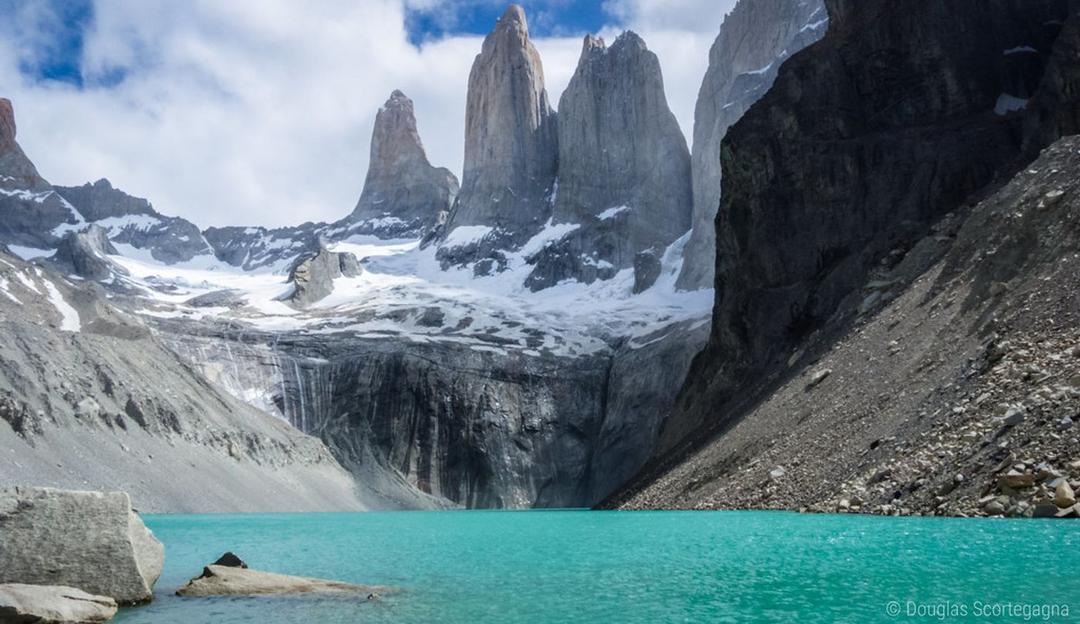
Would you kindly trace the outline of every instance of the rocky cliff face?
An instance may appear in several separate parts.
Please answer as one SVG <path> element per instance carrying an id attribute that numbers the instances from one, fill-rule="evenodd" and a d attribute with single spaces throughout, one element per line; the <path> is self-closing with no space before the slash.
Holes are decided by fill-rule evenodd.
<path id="1" fill-rule="evenodd" d="M 447 169 L 433 167 L 429 162 L 418 132 L 413 102 L 400 91 L 395 91 L 377 114 L 371 144 L 370 163 L 362 194 L 347 224 L 349 234 L 373 234 L 388 238 L 420 238 L 434 227 L 449 211 L 460 188 L 456 177 Z"/>
<path id="2" fill-rule="evenodd" d="M 322 438 L 337 458 L 367 486 L 399 498 L 407 487 L 448 503 L 481 508 L 568 507 L 591 505 L 612 491 L 647 460 L 660 430 L 660 415 L 668 410 L 692 356 L 704 341 L 708 329 L 700 323 L 679 324 L 606 351 L 579 357 L 499 349 L 497 341 L 484 350 L 452 341 L 416 340 L 350 333 L 270 334 L 218 325 L 195 327 L 188 323 L 161 321 L 161 326 L 173 349 L 187 357 L 219 386 L 290 421 L 297 429 Z M 416 322 L 440 324 L 438 317 L 428 314 Z M 651 368 L 657 361 L 663 365 L 659 375 Z"/>
<path id="3" fill-rule="evenodd" d="M 633 266 L 637 253 L 650 251 L 657 256 L 689 230 L 691 206 L 690 159 L 686 143 L 676 120 L 667 105 L 659 62 L 638 35 L 627 31 L 608 48 L 601 38 L 587 36 L 577 69 L 559 103 L 559 186 L 552 219 L 555 224 L 576 224 L 580 226 L 533 257 L 534 268 L 526 284 L 536 291 L 570 278 L 587 283 Z"/>
<path id="4" fill-rule="evenodd" d="M 1075 111 L 1044 108 L 1036 92 L 1060 93 L 1060 77 L 1072 71 L 1064 64 L 1054 74 L 1044 71 L 1052 50 L 1068 48 L 1067 1 L 994 1 L 976 14 L 961 2 L 926 3 L 917 10 L 887 2 L 836 2 L 828 3 L 832 23 L 825 39 L 785 63 L 772 90 L 732 128 L 723 144 L 723 201 L 717 223 L 716 305 L 709 348 L 697 359 L 663 432 L 662 447 L 684 443 L 636 480 L 647 489 L 629 504 L 693 499 L 697 483 L 724 501 L 724 480 L 742 466 L 752 481 L 775 455 L 776 432 L 791 430 L 801 446 L 812 426 L 819 442 L 813 449 L 799 448 L 800 461 L 813 463 L 801 485 L 822 488 L 850 475 L 842 457 L 861 450 L 844 442 L 862 437 L 873 451 L 889 436 L 915 436 L 941 411 L 941 395 L 952 396 L 957 378 L 969 379 L 974 336 L 987 333 L 996 299 L 1018 275 L 988 280 L 932 285 L 939 274 L 931 270 L 951 244 L 958 220 L 999 175 L 1009 175 L 1023 149 L 1025 125 L 1039 127 L 1032 119 L 1068 119 Z M 1005 222 L 962 237 L 972 244 L 1002 236 L 1018 246 L 1001 258 L 1008 265 L 1035 253 L 1041 264 L 1069 247 L 1059 240 L 1043 251 Z M 1002 215 L 1017 196 L 1044 209 L 1066 193 L 1058 187 L 1032 185 L 1030 192 L 1014 191 L 984 209 Z M 1062 269 L 1063 288 L 1051 288 L 1024 323 L 1043 324 L 1073 296 Z M 750 493 L 733 484 L 731 501 L 802 501 L 781 484 Z M 852 327 L 901 297 L 881 326 L 852 331 Z M 1047 165 L 1055 176 L 1066 168 L 1065 148 L 1047 164 L 1030 169 L 1032 176 Z M 885 453 L 896 458 L 919 447 L 910 439 Z M 1037 284 L 1050 279 L 1034 269 L 1017 284 Z M 954 399 L 982 405 L 981 391 Z M 983 263 L 997 264 L 998 252 L 987 246 Z M 719 438 L 696 455 L 696 439 Z M 907 352 L 906 364 L 877 361 Z M 936 270 L 955 277 L 947 262 Z M 953 311 L 951 305 L 967 297 L 966 305 Z M 982 425 L 968 442 L 981 440 Z M 1070 342 L 1065 332 L 1049 338 Z M 847 355 L 826 356 L 833 347 Z"/>
<path id="5" fill-rule="evenodd" d="M 515 248 L 538 232 L 551 215 L 558 164 L 558 140 L 556 114 L 549 104 L 540 57 L 530 40 L 524 10 L 516 5 L 511 5 L 485 40 L 470 73 L 467 99 L 465 152 L 462 187 L 443 234 L 441 255 L 446 263 L 459 264 L 490 256 L 498 260 L 497 250 Z M 471 237 L 469 245 L 455 245 L 454 231 L 460 228 L 485 228 L 483 237 Z"/>
<path id="6" fill-rule="evenodd" d="M 698 96 L 695 112 L 693 163 L 693 233 L 685 251 L 685 262 L 678 286 L 684 289 L 712 288 L 716 250 L 715 239 L 715 221 L 721 194 L 720 145 L 728 130 L 772 85 L 782 64 L 791 56 L 822 37 L 827 29 L 828 19 L 823 0 L 740 0 L 722 24 L 720 33 L 710 51 L 709 66 Z"/>

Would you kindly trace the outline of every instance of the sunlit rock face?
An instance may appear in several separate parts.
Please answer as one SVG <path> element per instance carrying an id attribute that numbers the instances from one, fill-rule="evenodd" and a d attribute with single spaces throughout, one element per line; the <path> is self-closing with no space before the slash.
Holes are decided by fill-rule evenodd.
<path id="1" fill-rule="evenodd" d="M 355 209 L 347 220 L 349 234 L 373 234 L 388 238 L 406 238 L 423 236 L 448 212 L 459 190 L 458 180 L 448 169 L 433 167 L 428 160 L 419 134 L 412 100 L 400 91 L 395 90 L 377 114 L 371 144 L 370 163 L 362 194 Z"/>
<path id="2" fill-rule="evenodd" d="M 496 250 L 516 248 L 537 233 L 551 215 L 553 195 L 558 167 L 558 140 L 556 114 L 549 103 L 540 56 L 530 40 L 525 14 L 521 7 L 512 5 L 499 20 L 493 31 L 487 36 L 471 70 L 467 96 L 464 168 L 461 190 L 444 231 L 444 259 L 449 264 L 462 264 L 482 258 L 498 258 Z M 476 245 L 458 247 L 445 245 L 457 227 L 483 226 L 491 229 L 489 235 Z"/>
<path id="3" fill-rule="evenodd" d="M 659 61 L 637 34 L 626 31 L 609 47 L 598 37 L 586 36 L 578 67 L 559 103 L 559 183 L 552 220 L 554 224 L 575 224 L 579 227 L 532 258 L 535 267 L 527 283 L 536 291 L 569 279 L 587 282 L 609 278 L 617 271 L 632 267 L 638 253 L 648 251 L 657 256 L 690 228 L 691 200 L 690 155 L 678 124 L 667 104 Z"/>

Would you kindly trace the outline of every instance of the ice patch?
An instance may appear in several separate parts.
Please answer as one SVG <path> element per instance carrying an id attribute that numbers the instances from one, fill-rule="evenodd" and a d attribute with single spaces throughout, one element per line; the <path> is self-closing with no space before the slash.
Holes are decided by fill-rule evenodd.
<path id="1" fill-rule="evenodd" d="M 630 210 L 630 206 L 623 206 L 613 207 L 605 210 L 598 215 L 598 219 L 602 220 L 608 220 L 613 218 L 622 213 Z"/>
<path id="2" fill-rule="evenodd" d="M 11 252 L 25 261 L 27 261 L 38 258 L 51 256 L 56 251 L 52 249 L 42 249 L 13 245 L 6 245 Z"/>

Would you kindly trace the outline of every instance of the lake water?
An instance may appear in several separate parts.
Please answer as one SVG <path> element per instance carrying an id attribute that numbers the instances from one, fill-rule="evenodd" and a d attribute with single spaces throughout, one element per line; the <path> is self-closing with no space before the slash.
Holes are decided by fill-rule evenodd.
<path id="1" fill-rule="evenodd" d="M 714 512 L 464 511 L 334 514 L 148 516 L 147 523 L 166 546 L 166 563 L 153 605 L 123 610 L 116 621 L 126 624 L 430 623 L 701 622 L 816 622 L 941 621 L 937 614 L 958 615 L 962 606 L 969 622 L 1080 621 L 1080 523 L 1065 521 L 859 517 L 757 512 Z M 232 549 L 256 569 L 367 584 L 392 585 L 405 590 L 372 603 L 351 598 L 177 598 L 172 592 L 225 551 Z"/>

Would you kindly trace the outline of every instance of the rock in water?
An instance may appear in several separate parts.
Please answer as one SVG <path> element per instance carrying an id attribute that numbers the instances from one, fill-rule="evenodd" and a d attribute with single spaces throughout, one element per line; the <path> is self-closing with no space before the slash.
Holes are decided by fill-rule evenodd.
<path id="1" fill-rule="evenodd" d="M 217 566 L 243 568 L 248 568 L 248 565 L 236 555 L 230 551 L 225 553 L 216 561 L 212 565 Z"/>
<path id="2" fill-rule="evenodd" d="M 177 590 L 177 595 L 188 597 L 217 596 L 268 595 L 310 593 L 338 593 L 366 595 L 389 592 L 394 590 L 384 587 L 364 586 L 332 581 L 262 572 L 239 567 L 230 567 L 218 565 L 210 565 L 205 568 L 201 576 L 192 579 L 184 586 Z"/>
<path id="3" fill-rule="evenodd" d="M 290 281 L 296 286 L 290 300 L 297 305 L 304 306 L 317 302 L 333 292 L 333 281 L 338 278 L 359 276 L 363 270 L 354 254 L 346 252 L 340 253 L 330 251 L 324 244 L 320 244 L 319 250 L 316 255 L 297 264 L 290 273 Z"/>
<path id="4" fill-rule="evenodd" d="M 348 227 L 351 233 L 370 233 L 386 237 L 417 237 L 436 225 L 440 215 L 448 212 L 459 190 L 458 179 L 447 169 L 433 167 L 428 160 L 418 132 L 413 102 L 400 91 L 395 90 L 377 114 L 371 144 L 370 163 L 362 194 L 357 205 L 348 221 L 352 222 Z"/>
<path id="5" fill-rule="evenodd" d="M 519 6 L 511 5 L 485 40 L 480 54 L 476 57 L 469 78 L 466 114 L 466 134 L 462 188 L 444 230 L 440 257 L 444 263 L 459 264 L 487 256 L 496 250 L 517 247 L 537 232 L 551 215 L 551 201 L 557 173 L 558 145 L 556 114 L 549 103 L 540 56 L 530 41 L 524 10 Z M 492 229 L 483 240 L 464 245 L 451 245 L 455 228 L 481 226 Z"/>
<path id="6" fill-rule="evenodd" d="M 17 583 L 73 586 L 90 593 L 110 597 L 123 606 L 151 601 L 153 587 L 160 574 L 164 560 L 164 548 L 132 509 L 129 496 L 122 492 L 90 492 L 59 490 L 48 488 L 16 488 L 0 490 L 0 583 Z"/>
<path id="7" fill-rule="evenodd" d="M 72 587 L 43 585 L 5 584 L 0 586 L 0 622 L 14 624 L 94 624 L 111 620 L 117 612 L 117 602 L 111 598 L 93 595 Z"/>
<path id="8" fill-rule="evenodd" d="M 667 104 L 659 61 L 637 34 L 625 31 L 609 48 L 600 37 L 586 36 L 577 69 L 559 103 L 559 184 L 552 220 L 554 224 L 574 224 L 578 227 L 534 256 L 535 268 L 527 283 L 535 291 L 571 278 L 587 283 L 612 276 L 619 270 L 632 267 L 637 253 L 649 250 L 659 254 L 691 228 L 691 180 L 689 151 L 677 121 Z"/>
<path id="9" fill-rule="evenodd" d="M 828 17 L 822 0 L 740 0 L 726 17 L 717 38 L 710 51 L 709 66 L 698 96 L 695 112 L 692 164 L 693 170 L 693 232 L 685 250 L 685 261 L 677 286 L 682 289 L 712 288 L 713 284 L 715 249 L 715 219 L 720 202 L 721 188 L 720 147 L 727 130 L 772 86 L 780 67 L 788 57 L 821 38 L 827 30 Z"/>

